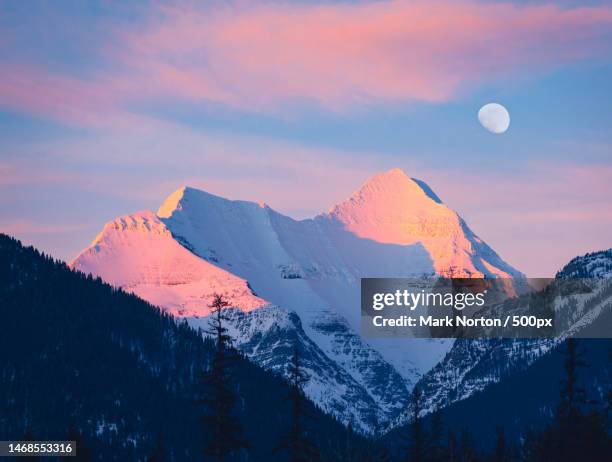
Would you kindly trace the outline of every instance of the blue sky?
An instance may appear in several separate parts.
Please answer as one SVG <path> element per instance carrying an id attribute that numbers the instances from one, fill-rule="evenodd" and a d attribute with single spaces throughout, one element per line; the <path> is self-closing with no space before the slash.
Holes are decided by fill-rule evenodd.
<path id="1" fill-rule="evenodd" d="M 375 2 L 238 2 L 228 5 L 209 4 L 203 12 L 195 2 L 160 5 L 156 3 L 0 2 L 0 189 L 0 229 L 60 258 L 71 259 L 88 243 L 109 219 L 141 209 L 156 209 L 165 197 L 184 183 L 228 197 L 262 201 L 296 218 L 315 215 L 346 197 L 373 173 L 396 167 L 426 181 L 442 199 L 461 214 L 473 229 L 508 261 L 531 276 L 549 276 L 575 254 L 611 247 L 612 99 L 612 5 L 607 2 L 558 2 L 408 2 L 402 0 Z M 475 113 L 490 100 L 505 104 L 511 115 L 510 129 L 503 135 L 491 135 L 479 125 Z"/>

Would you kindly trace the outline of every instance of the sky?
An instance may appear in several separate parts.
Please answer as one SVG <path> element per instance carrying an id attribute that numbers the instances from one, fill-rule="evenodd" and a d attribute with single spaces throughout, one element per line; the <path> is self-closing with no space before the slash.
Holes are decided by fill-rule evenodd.
<path id="1" fill-rule="evenodd" d="M 0 1 L 0 230 L 65 261 L 75 257 L 110 219 L 142 209 L 156 210 L 166 196 L 184 184 L 230 198 L 261 201 L 294 218 L 312 217 L 344 199 L 375 173 L 397 167 L 424 181 L 508 262 L 532 277 L 550 277 L 573 256 L 612 246 L 612 2 L 413 1 L 401 0 L 357 1 L 103 2 Z M 477 110 L 489 101 L 503 104 L 512 116 L 509 130 L 500 136 L 487 132 L 478 124 Z"/>

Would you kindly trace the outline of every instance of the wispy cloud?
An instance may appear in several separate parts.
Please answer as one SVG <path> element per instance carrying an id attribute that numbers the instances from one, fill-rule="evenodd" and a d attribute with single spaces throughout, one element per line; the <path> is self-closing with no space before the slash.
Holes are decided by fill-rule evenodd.
<path id="1" fill-rule="evenodd" d="M 158 22 L 142 33 L 126 35 L 127 49 L 125 59 L 148 75 L 157 77 L 159 87 L 175 88 L 186 97 L 218 100 L 232 104 L 273 110 L 279 102 L 308 99 L 332 108 L 341 108 L 384 101 L 408 100 L 443 101 L 449 99 L 461 88 L 489 78 L 498 78 L 509 72 L 520 72 L 522 66 L 554 66 L 603 51 L 601 46 L 593 46 L 612 24 L 612 9 L 605 7 L 564 10 L 554 6 L 517 7 L 511 4 L 487 4 L 472 2 L 419 2 L 395 1 L 323 5 L 288 4 L 256 6 L 201 12 L 188 8 L 165 8 Z"/>
<path id="2" fill-rule="evenodd" d="M 6 191 L 56 188 L 60 186 L 78 195 L 85 191 L 121 200 L 137 200 L 155 209 L 166 196 L 179 187 L 184 185 L 196 187 L 230 198 L 267 202 L 276 209 L 301 217 L 324 211 L 336 201 L 343 199 L 366 177 L 380 169 L 393 166 L 392 161 L 385 166 L 373 152 L 371 156 L 353 156 L 351 152 L 319 148 L 310 148 L 278 140 L 249 136 L 216 137 L 182 127 L 177 126 L 157 131 L 146 137 L 115 132 L 116 136 L 50 141 L 43 143 L 32 142 L 20 148 L 19 154 L 0 161 L 0 192 Z"/>
<path id="3" fill-rule="evenodd" d="M 465 215 L 471 226 L 513 263 L 532 275 L 548 274 L 576 253 L 610 245 L 607 229 L 611 227 L 609 166 L 578 165 L 578 156 L 564 156 L 554 164 L 525 164 L 525 159 L 551 158 L 544 152 L 555 152 L 554 127 L 543 133 L 526 124 L 490 145 L 492 150 L 506 143 L 526 152 L 520 159 L 500 158 L 498 163 L 469 153 L 484 150 L 489 143 L 465 131 L 455 137 L 469 140 L 452 150 L 453 157 L 482 160 L 482 175 L 436 154 L 440 144 L 432 129 L 431 146 L 422 152 L 406 136 L 398 138 L 399 148 L 385 151 L 389 130 L 371 132 L 371 151 L 344 151 L 325 139 L 326 123 L 338 114 L 305 113 L 309 123 L 297 142 L 288 126 L 302 123 L 292 116 L 312 107 L 345 115 L 374 107 L 384 113 L 386 106 L 420 101 L 436 103 L 458 99 L 473 88 L 478 91 L 504 79 L 529 78 L 583 60 L 609 60 L 612 56 L 612 6 L 563 8 L 553 5 L 466 1 L 391 1 L 352 2 L 240 2 L 158 7 L 120 23 L 108 16 L 94 20 L 99 34 L 88 34 L 92 19 L 81 26 L 77 41 L 56 32 L 67 19 L 57 12 L 53 28 L 45 21 L 36 22 L 33 41 L 26 51 L 14 34 L 32 35 L 23 27 L 0 30 L 0 107 L 92 130 L 68 132 L 53 125 L 55 136 L 28 136 L 28 124 L 0 152 L 0 226 L 47 248 L 60 249 L 63 257 L 72 257 L 109 218 L 141 208 L 156 208 L 167 194 L 185 183 L 227 197 L 269 202 L 272 207 L 298 217 L 310 216 L 347 197 L 369 175 L 398 165 L 427 181 L 442 198 Z M 594 128 L 561 135 L 563 148 L 607 163 L 610 141 Z M 215 112 L 214 117 L 224 121 L 223 110 L 230 108 L 227 127 L 207 133 L 191 129 L 169 113 L 181 104 Z M 282 115 L 274 130 L 251 130 L 253 125 Z M 337 135 L 348 138 L 366 124 L 345 125 Z M 576 87 L 553 88 L 544 100 L 551 101 Z M 50 56 L 38 42 L 43 39 L 56 42 Z M 568 126 L 582 114 L 564 111 Z M 546 120 L 557 105 L 540 113 Z M 471 101 L 460 110 L 472 115 Z M 245 118 L 241 111 L 263 113 Z M 89 228 L 77 228 L 85 220 Z M 238 135 L 261 133 L 262 137 Z M 571 82 L 584 87 L 584 80 Z M 448 171 L 458 165 L 463 171 Z"/>
<path id="4" fill-rule="evenodd" d="M 79 76 L 53 72 L 39 66 L 5 62 L 1 66 L 0 105 L 78 125 L 138 125 L 141 121 L 134 108 L 139 104 L 183 101 L 196 104 L 219 103 L 249 111 L 279 112 L 306 102 L 336 111 L 379 104 L 416 101 L 442 102 L 451 99 L 460 92 L 482 82 L 545 70 L 586 58 L 605 58 L 611 49 L 612 7 L 604 6 L 565 9 L 552 5 L 517 6 L 510 3 L 487 3 L 471 1 L 393 1 L 321 4 L 293 3 L 238 3 L 202 9 L 191 6 L 159 7 L 148 17 L 126 29 L 116 25 L 108 25 L 115 39 L 99 51 L 110 64 L 95 72 Z"/>
<path id="5" fill-rule="evenodd" d="M 7 220 L 3 219 L 0 222 L 0 232 L 11 235 L 38 235 L 57 234 L 66 235 L 77 231 L 81 231 L 88 228 L 88 226 L 81 223 L 69 224 L 56 224 L 42 223 L 27 219 L 11 219 Z"/>

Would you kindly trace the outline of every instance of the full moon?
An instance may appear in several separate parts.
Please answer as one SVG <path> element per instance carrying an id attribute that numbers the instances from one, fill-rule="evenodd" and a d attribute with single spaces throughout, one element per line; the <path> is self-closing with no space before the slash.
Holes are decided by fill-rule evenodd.
<path id="1" fill-rule="evenodd" d="M 481 107 L 478 113 L 478 119 L 482 126 L 489 131 L 496 134 L 504 133 L 508 129 L 510 122 L 510 117 L 506 108 L 498 103 L 490 103 Z"/>

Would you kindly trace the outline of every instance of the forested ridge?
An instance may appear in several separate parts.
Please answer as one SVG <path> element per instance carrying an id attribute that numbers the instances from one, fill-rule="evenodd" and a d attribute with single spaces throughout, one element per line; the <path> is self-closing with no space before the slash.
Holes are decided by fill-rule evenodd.
<path id="1" fill-rule="evenodd" d="M 523 372 L 426 418 L 419 415 L 419 389 L 414 390 L 411 422 L 388 433 L 365 438 L 326 415 L 304 397 L 301 388 L 308 378 L 300 370 L 300 352 L 291 344 L 291 378 L 288 382 L 251 363 L 231 347 L 231 339 L 223 325 L 223 296 L 215 298 L 210 339 L 135 296 L 71 269 L 10 237 L 0 233 L 0 440 L 77 440 L 77 460 L 118 461 L 188 461 L 195 460 L 252 461 L 443 462 L 510 462 L 571 461 L 581 457 L 592 462 L 610 460 L 612 449 L 610 434 L 610 381 L 612 353 L 610 340 L 567 342 Z"/>
<path id="2" fill-rule="evenodd" d="M 163 460 L 209 460 L 205 453 L 208 430 L 203 420 L 202 398 L 203 382 L 215 352 L 214 342 L 142 300 L 91 277 L 71 270 L 64 263 L 50 258 L 6 235 L 0 235 L 0 312 L 2 331 L 0 338 L 0 440 L 20 440 L 26 435 L 38 440 L 64 440 L 71 431 L 78 430 L 93 460 L 145 460 L 161 452 Z M 287 460 L 282 453 L 274 451 L 290 420 L 291 404 L 284 398 L 292 393 L 290 385 L 238 356 L 231 367 L 232 385 L 238 398 L 236 411 L 250 447 L 237 460 Z M 367 453 L 366 440 L 354 434 L 305 399 L 304 405 L 315 418 L 304 424 L 320 451 L 322 460 L 333 460 L 350 446 Z"/>

